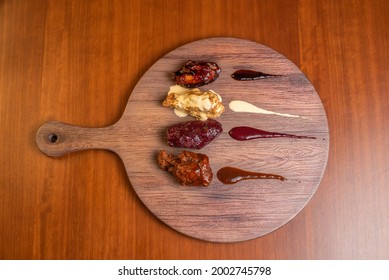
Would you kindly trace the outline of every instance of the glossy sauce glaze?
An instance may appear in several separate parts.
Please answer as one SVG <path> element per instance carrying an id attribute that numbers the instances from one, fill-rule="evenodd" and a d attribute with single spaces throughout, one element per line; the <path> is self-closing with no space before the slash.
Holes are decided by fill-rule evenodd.
<path id="1" fill-rule="evenodd" d="M 220 181 L 225 184 L 234 184 L 242 180 L 257 179 L 275 179 L 283 181 L 287 179 L 286 178 L 282 176 L 273 174 L 262 173 L 249 171 L 244 170 L 233 167 L 224 167 L 217 171 L 217 176 Z"/>
<path id="2" fill-rule="evenodd" d="M 257 71 L 249 70 L 236 70 L 231 76 L 233 79 L 241 81 L 246 81 L 262 79 L 274 77 L 282 77 L 282 75 L 277 75 L 269 74 Z"/>
<path id="3" fill-rule="evenodd" d="M 305 136 L 301 136 L 289 134 L 273 132 L 266 131 L 250 127 L 244 126 L 238 126 L 240 127 L 235 127 L 230 130 L 229 134 L 233 139 L 241 141 L 256 139 L 261 138 L 277 138 L 282 137 L 289 138 L 310 139 L 316 139 L 315 137 Z"/>

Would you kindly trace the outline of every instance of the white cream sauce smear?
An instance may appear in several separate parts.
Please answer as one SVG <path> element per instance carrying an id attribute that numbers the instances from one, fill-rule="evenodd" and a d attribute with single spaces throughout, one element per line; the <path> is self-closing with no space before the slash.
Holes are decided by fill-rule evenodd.
<path id="1" fill-rule="evenodd" d="M 279 113 L 263 109 L 256 106 L 250 103 L 244 101 L 238 100 L 234 100 L 229 103 L 229 107 L 232 111 L 237 112 L 257 113 L 262 114 L 270 114 L 282 116 L 286 117 L 290 117 L 295 118 L 300 117 L 302 116 L 287 114 Z"/>

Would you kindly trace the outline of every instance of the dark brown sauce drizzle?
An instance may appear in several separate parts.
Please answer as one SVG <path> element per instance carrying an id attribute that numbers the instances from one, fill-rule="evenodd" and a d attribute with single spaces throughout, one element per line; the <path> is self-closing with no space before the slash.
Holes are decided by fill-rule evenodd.
<path id="1" fill-rule="evenodd" d="M 286 178 L 282 176 L 273 174 L 254 172 L 243 170 L 233 167 L 224 167 L 217 171 L 217 176 L 220 181 L 225 184 L 234 184 L 242 180 L 255 179 L 275 179 L 283 181 L 287 179 Z"/>
<path id="2" fill-rule="evenodd" d="M 261 79 L 273 77 L 282 77 L 282 75 L 279 75 L 269 74 L 257 71 L 249 70 L 236 70 L 231 76 L 233 79 L 241 81 L 247 81 Z"/>
<path id="3" fill-rule="evenodd" d="M 261 138 L 277 138 L 282 137 L 289 138 L 310 139 L 316 139 L 315 137 L 305 136 L 301 136 L 289 134 L 273 132 L 270 132 L 250 127 L 242 126 L 238 127 L 236 127 L 232 128 L 229 132 L 229 134 L 233 139 L 241 141 L 256 139 Z"/>

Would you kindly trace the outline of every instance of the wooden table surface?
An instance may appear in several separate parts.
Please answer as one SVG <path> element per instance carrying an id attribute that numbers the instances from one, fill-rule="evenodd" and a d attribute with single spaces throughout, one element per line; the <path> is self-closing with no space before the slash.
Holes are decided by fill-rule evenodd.
<path id="1" fill-rule="evenodd" d="M 154 0 L 106 1 L 2 0 L 0 4 L 0 259 L 389 259 L 389 43 L 389 5 L 386 0 L 346 1 L 333 0 L 267 1 L 233 0 L 221 1 L 160 1 Z M 98 127 L 110 125 L 119 119 L 138 80 L 156 60 L 180 45 L 199 39 L 219 36 L 248 39 L 271 47 L 299 66 L 317 90 L 327 114 L 330 132 L 330 147 L 328 163 L 322 182 L 310 202 L 293 220 L 274 232 L 253 240 L 235 243 L 211 243 L 184 236 L 159 221 L 136 196 L 120 159 L 113 153 L 101 150 L 77 152 L 57 158 L 47 157 L 39 151 L 35 142 L 36 131 L 45 121 L 56 120 L 82 126 Z"/>

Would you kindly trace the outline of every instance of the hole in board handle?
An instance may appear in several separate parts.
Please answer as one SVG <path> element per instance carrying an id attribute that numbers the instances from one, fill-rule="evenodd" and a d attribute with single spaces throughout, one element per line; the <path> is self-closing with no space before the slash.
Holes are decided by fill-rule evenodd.
<path id="1" fill-rule="evenodd" d="M 52 143 L 56 143 L 58 140 L 58 135 L 56 134 L 50 134 L 48 137 L 49 142 Z"/>

